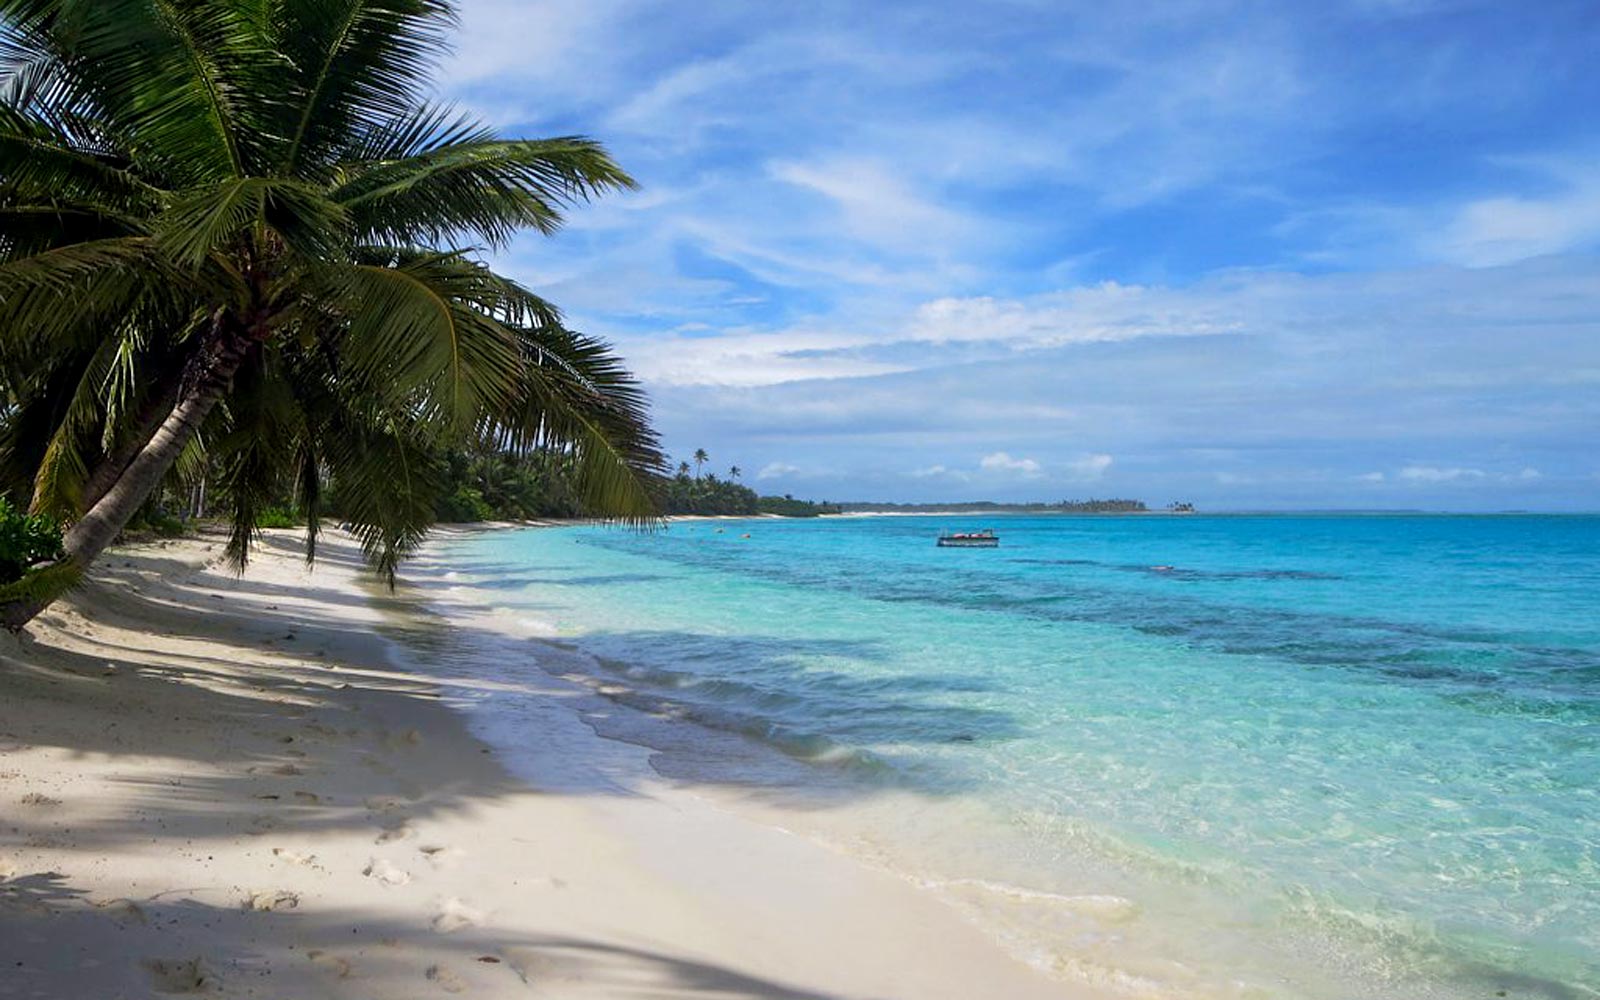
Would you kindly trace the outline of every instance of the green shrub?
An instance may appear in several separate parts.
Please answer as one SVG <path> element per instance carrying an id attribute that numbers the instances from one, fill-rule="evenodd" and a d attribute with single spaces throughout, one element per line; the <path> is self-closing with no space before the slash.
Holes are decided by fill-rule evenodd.
<path id="1" fill-rule="evenodd" d="M 186 534 L 188 529 L 186 522 L 170 514 L 163 512 L 158 512 L 147 519 L 147 525 L 157 536 L 165 538 L 175 538 Z"/>
<path id="2" fill-rule="evenodd" d="M 290 528 L 297 527 L 301 522 L 295 511 L 286 507 L 277 506 L 265 508 L 258 513 L 255 520 L 256 528 Z"/>
<path id="3" fill-rule="evenodd" d="M 463 484 L 448 496 L 441 499 L 437 505 L 436 514 L 439 520 L 446 523 L 460 523 L 479 522 L 494 519 L 495 512 L 479 489 Z"/>
<path id="4" fill-rule="evenodd" d="M 59 524 L 52 519 L 41 515 L 28 515 L 14 507 L 8 498 L 0 497 L 0 583 L 9 583 L 21 580 L 31 566 L 39 562 L 60 559 L 64 554 L 62 547 L 62 534 Z"/>

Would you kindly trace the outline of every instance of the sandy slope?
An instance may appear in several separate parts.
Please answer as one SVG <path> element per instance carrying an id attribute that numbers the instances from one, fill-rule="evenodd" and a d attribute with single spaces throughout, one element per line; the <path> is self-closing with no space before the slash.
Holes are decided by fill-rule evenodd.
<path id="1" fill-rule="evenodd" d="M 315 574 L 308 575 L 289 536 L 275 534 L 242 580 L 215 565 L 216 543 L 166 543 L 113 552 L 84 589 L 40 619 L 21 640 L 0 639 L 0 997 L 105 998 L 161 996 L 398 998 L 439 996 L 676 998 L 1057 997 L 1066 991 L 1008 957 L 947 907 L 908 884 L 684 792 L 637 781 L 525 784 L 511 776 L 444 702 L 465 694 L 462 681 L 439 682 L 394 653 L 348 538 L 327 537 Z M 550 738 L 570 760 L 601 744 L 552 694 Z"/>

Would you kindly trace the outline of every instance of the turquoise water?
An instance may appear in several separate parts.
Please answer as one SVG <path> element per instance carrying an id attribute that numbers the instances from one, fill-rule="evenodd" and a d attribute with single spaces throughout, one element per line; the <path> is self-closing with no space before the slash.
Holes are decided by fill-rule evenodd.
<path id="1" fill-rule="evenodd" d="M 1600 997 L 1600 517 L 1196 516 L 1134 517 L 859 518 L 678 524 L 655 534 L 591 528 L 494 533 L 455 543 L 448 556 L 460 579 L 500 612 L 536 619 L 595 658 L 596 668 L 642 702 L 772 748 L 788 771 L 744 760 L 684 758 L 674 776 L 690 781 L 804 783 L 848 789 L 849 842 L 946 894 L 1028 958 L 1060 974 L 1133 995 L 1232 997 Z M 938 530 L 995 527 L 1004 539 L 999 550 L 937 550 Z"/>

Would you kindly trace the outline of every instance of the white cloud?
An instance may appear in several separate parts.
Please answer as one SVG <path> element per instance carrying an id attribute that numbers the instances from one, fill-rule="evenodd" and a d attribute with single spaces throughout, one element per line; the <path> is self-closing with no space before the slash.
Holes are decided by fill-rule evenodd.
<path id="1" fill-rule="evenodd" d="M 1020 299 L 939 297 L 914 308 L 908 315 L 880 326 L 866 324 L 825 326 L 818 322 L 775 331 L 732 330 L 716 336 L 653 336 L 623 345 L 637 371 L 651 381 L 681 385 L 761 386 L 811 379 L 856 378 L 917 370 L 945 362 L 930 346 L 967 347 L 996 358 L 1076 344 L 1109 343 L 1165 336 L 1214 336 L 1246 331 L 1254 308 L 1248 285 L 1231 282 L 1215 287 L 1182 290 L 1104 282 Z"/>
<path id="2" fill-rule="evenodd" d="M 962 215 L 928 196 L 914 191 L 903 170 L 895 171 L 886 163 L 862 157 L 842 157 L 817 161 L 781 161 L 768 165 L 772 178 L 823 196 L 833 204 L 842 219 L 844 231 L 871 246 L 892 251 L 938 252 L 940 247 L 965 248 L 984 232 L 979 220 Z"/>
<path id="3" fill-rule="evenodd" d="M 795 465 L 779 462 L 770 462 L 759 470 L 756 477 L 759 480 L 766 480 L 791 476 L 798 473 L 802 470 Z"/>
<path id="4" fill-rule="evenodd" d="M 1399 470 L 1397 478 L 1410 482 L 1435 484 L 1439 483 L 1468 482 L 1491 480 L 1498 482 L 1513 483 L 1518 482 L 1527 483 L 1544 478 L 1539 470 L 1531 467 L 1525 467 L 1515 472 L 1493 473 L 1476 468 L 1421 466 L 1408 466 Z"/>
<path id="5" fill-rule="evenodd" d="M 942 464 L 935 464 L 913 470 L 911 474 L 916 479 L 935 479 L 962 482 L 970 481 L 971 475 L 967 471 L 956 469 L 951 469 Z"/>
<path id="6" fill-rule="evenodd" d="M 1507 166 L 1522 167 L 1548 185 L 1555 185 L 1561 190 L 1545 196 L 1509 195 L 1482 198 L 1463 205 L 1443 228 L 1434 243 L 1440 257 L 1475 267 L 1505 264 L 1535 256 L 1583 248 L 1600 242 L 1600 171 L 1594 170 L 1592 154 L 1571 162 L 1553 159 L 1500 161 Z"/>
<path id="7" fill-rule="evenodd" d="M 1097 480 L 1103 477 L 1106 472 L 1113 465 L 1113 457 L 1108 454 L 1091 454 L 1068 464 L 1068 468 L 1071 472 L 1074 478 L 1082 480 Z"/>
<path id="8" fill-rule="evenodd" d="M 1408 466 L 1398 470 L 1398 478 L 1411 482 L 1424 483 L 1443 483 L 1464 480 L 1476 480 L 1485 478 L 1486 474 L 1483 470 L 1472 468 L 1421 466 Z"/>
<path id="9" fill-rule="evenodd" d="M 1386 481 L 1386 474 L 1380 471 L 1374 471 L 1358 475 L 1355 477 L 1358 481 L 1368 483 L 1382 483 Z"/>
<path id="10" fill-rule="evenodd" d="M 982 457 L 979 467 L 988 471 L 1015 473 L 1025 478 L 1037 478 L 1043 475 L 1043 469 L 1037 461 L 1031 458 L 1014 458 L 1006 452 L 998 451 Z"/>
<path id="11" fill-rule="evenodd" d="M 492 121 L 510 123 L 549 113 L 555 101 L 567 107 L 590 104 L 626 87 L 625 65 L 639 43 L 625 39 L 617 27 L 640 8 L 639 0 L 541 0 L 535 16 L 525 0 L 467 0 L 461 5 L 459 26 L 451 37 L 454 53 L 443 65 L 442 82 L 447 91 L 461 98 Z"/>

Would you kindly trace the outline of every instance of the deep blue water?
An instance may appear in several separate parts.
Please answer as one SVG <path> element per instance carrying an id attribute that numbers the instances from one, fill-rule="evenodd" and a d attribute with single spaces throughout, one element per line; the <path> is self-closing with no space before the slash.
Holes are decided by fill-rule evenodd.
<path id="1" fill-rule="evenodd" d="M 1123 992 L 1203 996 L 1594 997 L 1600 992 L 1600 517 L 1292 516 L 885 518 L 680 523 L 654 534 L 595 528 L 494 533 L 455 544 L 451 558 L 485 602 L 550 623 L 618 679 L 706 725 L 745 734 L 835 777 L 921 795 L 929 812 L 860 812 L 873 824 L 875 849 L 943 886 L 988 887 L 958 894 L 1034 961 Z M 938 530 L 985 527 L 1001 532 L 998 550 L 935 549 Z"/>

